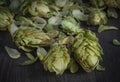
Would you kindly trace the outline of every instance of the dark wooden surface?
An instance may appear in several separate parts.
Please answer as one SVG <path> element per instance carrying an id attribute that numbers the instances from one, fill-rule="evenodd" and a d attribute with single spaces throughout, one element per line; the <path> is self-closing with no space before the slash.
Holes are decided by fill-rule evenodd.
<path id="1" fill-rule="evenodd" d="M 116 39 L 120 40 L 120 31 L 116 31 L 112 30 L 111 31 L 107 31 L 100 34 L 96 33 L 99 38 L 100 39 L 100 43 L 102 46 L 104 50 L 104 55 L 102 56 L 104 61 L 101 64 L 107 69 L 103 72 L 101 72 L 94 70 L 93 72 L 89 73 L 84 72 L 81 68 L 78 73 L 72 74 L 66 71 L 63 75 L 55 75 L 54 73 L 50 73 L 45 71 L 44 70 L 42 66 L 38 60 L 35 64 L 34 64 L 30 66 L 20 66 L 17 64 L 23 60 L 22 58 L 18 60 L 14 60 L 9 57 L 4 48 L 5 45 L 15 48 L 15 46 L 11 39 L 11 37 L 8 31 L 2 32 L 0 32 L 0 82 L 120 82 L 120 47 L 115 46 L 111 44 L 112 39 L 116 38 Z M 119 18 L 117 19 L 110 19 L 108 23 L 108 25 L 114 25 L 120 28 L 120 15 Z M 93 32 L 94 30 L 96 32 L 97 28 L 93 28 Z M 120 14 L 120 12 L 118 13 Z"/>

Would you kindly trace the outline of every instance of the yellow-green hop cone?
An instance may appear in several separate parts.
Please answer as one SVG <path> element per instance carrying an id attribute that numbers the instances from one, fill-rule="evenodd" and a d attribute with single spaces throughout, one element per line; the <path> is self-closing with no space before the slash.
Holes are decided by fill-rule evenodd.
<path id="1" fill-rule="evenodd" d="M 80 28 L 79 30 L 80 26 L 74 18 L 69 16 L 70 17 L 66 17 L 61 23 L 61 27 L 65 33 L 69 34 L 67 35 L 72 35 L 76 34 L 80 31 L 82 31 Z"/>
<path id="2" fill-rule="evenodd" d="M 42 2 L 42 1 L 37 0 L 35 1 L 34 1 L 29 4 L 24 8 L 24 7 L 21 9 L 24 15 L 28 14 L 28 13 L 33 16 L 35 16 L 46 17 L 47 15 L 50 11 L 49 7 L 47 6 L 46 2 Z"/>
<path id="3" fill-rule="evenodd" d="M 0 30 L 6 30 L 11 24 L 13 20 L 13 16 L 11 14 L 8 9 L 1 7 L 0 8 Z"/>
<path id="4" fill-rule="evenodd" d="M 104 0 L 90 0 L 91 4 L 95 7 L 97 7 L 101 8 L 105 6 L 105 4 Z"/>
<path id="5" fill-rule="evenodd" d="M 118 7 L 118 5 L 117 0 L 105 0 L 106 5 L 109 7 L 119 8 Z"/>
<path id="6" fill-rule="evenodd" d="M 97 26 L 96 25 L 106 24 L 107 22 L 107 17 L 105 13 L 105 12 L 99 10 L 95 10 L 91 12 L 88 19 L 88 23 L 91 25 Z"/>
<path id="7" fill-rule="evenodd" d="M 47 36 L 47 33 L 44 33 L 44 32 L 40 30 L 35 28 L 26 27 L 22 27 L 18 29 L 13 35 L 13 40 L 17 46 L 25 51 L 31 51 L 31 48 L 32 50 L 35 46 L 35 48 L 39 46 L 45 46 L 50 44 L 51 43 L 51 39 L 48 34 Z"/>
<path id="8" fill-rule="evenodd" d="M 101 7 L 99 8 L 107 6 L 108 7 L 119 8 L 120 10 L 120 0 L 90 0 L 91 4 L 96 7 Z"/>
<path id="9" fill-rule="evenodd" d="M 44 66 L 45 70 L 49 70 L 51 72 L 55 72 L 57 74 L 61 74 L 59 75 L 63 74 L 63 73 L 67 68 L 68 65 L 70 61 L 70 56 L 68 52 L 68 48 L 67 50 L 66 46 L 62 45 L 56 45 L 52 47 L 49 51 L 47 55 L 45 56 L 44 57 L 42 61 L 42 62 Z"/>
<path id="10" fill-rule="evenodd" d="M 102 55 L 103 53 L 102 49 L 98 41 L 98 39 L 95 34 L 91 31 L 89 30 L 85 30 L 85 32 L 83 33 L 79 33 L 75 38 L 74 42 L 72 46 L 72 49 L 74 53 L 74 56 L 76 60 L 82 67 L 86 72 L 90 72 L 95 69 L 97 65 L 98 65 L 100 61 L 102 61 L 101 53 Z"/>

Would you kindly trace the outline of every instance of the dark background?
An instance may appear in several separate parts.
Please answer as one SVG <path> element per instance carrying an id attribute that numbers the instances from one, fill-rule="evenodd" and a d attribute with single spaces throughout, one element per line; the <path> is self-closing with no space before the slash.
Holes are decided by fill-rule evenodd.
<path id="1" fill-rule="evenodd" d="M 8 31 L 3 32 L 1 30 L 0 32 L 0 82 L 120 82 L 120 46 L 114 46 L 111 42 L 114 38 L 120 40 L 120 30 L 117 31 L 113 30 L 105 31 L 99 34 L 98 32 L 97 34 L 97 28 L 95 27 L 90 27 L 95 33 L 96 31 L 97 36 L 99 37 L 100 43 L 102 46 L 104 51 L 104 55 L 102 56 L 104 61 L 101 64 L 107 69 L 103 72 L 100 72 L 96 70 L 93 71 L 89 73 L 84 72 L 81 68 L 77 73 L 73 74 L 70 73 L 66 71 L 63 75 L 56 75 L 55 73 L 51 73 L 44 71 L 43 67 L 42 66 L 38 60 L 35 64 L 28 66 L 19 66 L 21 65 L 17 64 L 24 60 L 24 58 L 21 58 L 17 60 L 14 60 L 9 57 L 4 48 L 5 45 L 10 46 L 8 47 L 16 48 L 16 47 L 12 41 L 11 37 Z M 118 27 L 119 29 L 120 27 L 120 15 L 118 19 L 110 18 L 109 22 L 108 20 L 108 25 L 113 25 Z M 120 13 L 120 12 L 118 9 L 118 14 L 120 14 Z"/>

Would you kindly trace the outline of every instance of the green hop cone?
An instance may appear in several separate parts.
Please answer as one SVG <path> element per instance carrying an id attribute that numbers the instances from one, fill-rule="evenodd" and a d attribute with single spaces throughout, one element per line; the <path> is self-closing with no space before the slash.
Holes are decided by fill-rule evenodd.
<path id="1" fill-rule="evenodd" d="M 105 13 L 105 12 L 98 10 L 93 10 L 90 14 L 88 19 L 88 23 L 91 25 L 97 26 L 96 25 L 106 24 L 107 22 L 107 17 Z"/>
<path id="2" fill-rule="evenodd" d="M 42 30 L 45 26 L 46 24 L 46 20 L 38 16 L 34 17 L 31 17 L 27 18 L 22 16 L 18 16 L 17 18 L 16 16 L 16 24 L 19 26 L 29 26 L 37 28 Z"/>
<path id="3" fill-rule="evenodd" d="M 46 17 L 47 15 L 50 11 L 49 7 L 47 6 L 46 2 L 41 2 L 43 1 L 35 0 L 37 1 L 33 1 L 24 8 L 25 7 L 21 8 L 21 9 L 23 13 L 23 14 L 27 14 L 28 13 L 33 16 L 35 16 Z"/>
<path id="4" fill-rule="evenodd" d="M 116 1 L 118 5 L 119 10 L 120 8 L 120 0 L 116 0 Z"/>
<path id="5" fill-rule="evenodd" d="M 98 8 L 99 7 L 100 8 L 105 6 L 105 4 L 104 0 L 90 0 L 90 1 L 93 6 Z"/>
<path id="6" fill-rule="evenodd" d="M 120 10 L 120 0 L 104 0 L 106 4 L 108 7 L 119 8 Z"/>
<path id="7" fill-rule="evenodd" d="M 0 30 L 6 30 L 11 24 L 13 20 L 13 16 L 11 14 L 8 9 L 1 7 L 0 8 Z"/>
<path id="8" fill-rule="evenodd" d="M 26 27 L 22 27 L 20 28 L 16 31 L 15 32 L 13 35 L 13 40 L 15 43 L 19 48 L 24 50 L 25 51 L 32 51 L 30 50 L 39 46 L 45 46 L 50 44 L 51 43 L 51 39 L 49 35 L 48 34 L 43 32 L 43 31 L 40 30 L 35 28 Z"/>
<path id="9" fill-rule="evenodd" d="M 79 69 L 79 67 L 75 60 L 72 58 L 71 57 L 70 62 L 68 66 L 68 70 L 72 73 L 76 73 Z"/>
<path id="10" fill-rule="evenodd" d="M 61 27 L 63 30 L 65 32 L 69 35 L 77 34 L 80 30 L 80 28 L 79 30 L 80 26 L 73 17 L 68 17 L 62 21 L 61 24 L 62 26 Z"/>
<path id="11" fill-rule="evenodd" d="M 52 47 L 47 54 L 48 55 L 45 55 L 42 61 L 42 62 L 44 66 L 45 70 L 49 70 L 51 72 L 55 72 L 57 74 L 61 74 L 59 75 L 64 74 L 62 73 L 66 70 L 68 65 L 70 61 L 70 56 L 68 52 L 68 48 L 67 50 L 66 46 L 62 45 L 56 45 Z"/>
<path id="12" fill-rule="evenodd" d="M 91 4 L 96 7 L 99 8 L 107 6 L 108 7 L 119 8 L 120 10 L 120 0 L 90 0 Z"/>
<path id="13" fill-rule="evenodd" d="M 102 61 L 101 53 L 102 55 L 103 53 L 102 49 L 98 41 L 98 39 L 95 34 L 91 31 L 89 30 L 85 30 L 85 32 L 79 33 L 75 38 L 74 42 L 72 46 L 72 49 L 74 53 L 74 56 L 76 60 L 82 67 L 86 72 L 90 72 L 96 68 L 100 61 Z"/>
<path id="14" fill-rule="evenodd" d="M 10 1 L 8 0 L 0 0 L 0 6 L 5 6 L 9 5 Z"/>

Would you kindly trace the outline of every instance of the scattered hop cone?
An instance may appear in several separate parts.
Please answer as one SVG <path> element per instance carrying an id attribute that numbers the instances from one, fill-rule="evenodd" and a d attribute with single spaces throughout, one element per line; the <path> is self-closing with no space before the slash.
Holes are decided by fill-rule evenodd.
<path id="1" fill-rule="evenodd" d="M 20 28 L 16 31 L 15 32 L 13 35 L 13 40 L 17 46 L 25 51 L 31 51 L 31 49 L 35 47 L 35 48 L 39 46 L 45 46 L 50 44 L 51 43 L 51 39 L 48 34 L 47 36 L 47 33 L 44 33 L 44 32 L 40 30 L 35 28 L 26 27 L 22 27 Z"/>
<path id="2" fill-rule="evenodd" d="M 104 54 L 103 53 L 102 49 L 98 41 L 98 39 L 94 33 L 89 30 L 85 30 L 84 32 L 78 34 L 75 38 L 74 42 L 72 46 L 73 51 L 75 54 L 74 56 L 76 60 L 82 67 L 86 72 L 90 72 L 95 69 L 97 65 L 98 65 L 101 60 L 102 62 L 102 58 L 100 54 Z"/>
<path id="3" fill-rule="evenodd" d="M 107 22 L 107 17 L 105 13 L 105 12 L 98 10 L 93 10 L 90 14 L 88 19 L 88 23 L 95 26 L 97 25 L 106 24 Z"/>
<path id="4" fill-rule="evenodd" d="M 61 22 L 62 27 L 61 27 L 63 30 L 65 32 L 69 35 L 77 34 L 80 30 L 79 28 L 80 28 L 79 24 L 77 23 L 75 19 L 71 17 L 68 17 Z"/>
<path id="5" fill-rule="evenodd" d="M 44 58 L 42 61 L 42 62 L 44 66 L 45 70 L 49 70 L 51 72 L 55 72 L 57 74 L 61 74 L 59 75 L 63 74 L 63 73 L 67 68 L 67 67 L 70 61 L 70 56 L 68 52 L 68 48 L 67 50 L 66 46 L 62 45 L 56 45 L 52 47 L 48 53 Z"/>
<path id="6" fill-rule="evenodd" d="M 101 8 L 105 6 L 105 4 L 104 0 L 90 0 L 91 4 L 95 7 L 97 7 Z"/>
<path id="7" fill-rule="evenodd" d="M 104 0 L 106 4 L 108 7 L 119 8 L 120 10 L 120 0 Z"/>
<path id="8" fill-rule="evenodd" d="M 55 0 L 55 2 L 56 6 L 60 7 L 64 7 L 67 3 L 67 0 Z"/>
<path id="9" fill-rule="evenodd" d="M 28 13 L 33 16 L 35 16 L 46 17 L 47 15 L 50 11 L 49 7 L 47 6 L 46 2 L 42 2 L 37 0 L 38 1 L 34 1 L 30 3 L 32 4 L 28 4 L 24 9 L 24 7 L 21 9 L 23 13 L 23 14 L 27 14 Z"/>
<path id="10" fill-rule="evenodd" d="M 13 20 L 13 16 L 11 14 L 8 9 L 1 7 L 0 8 L 0 30 L 6 30 L 11 24 Z"/>

